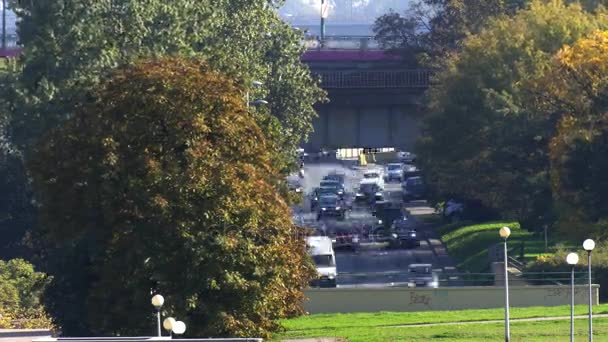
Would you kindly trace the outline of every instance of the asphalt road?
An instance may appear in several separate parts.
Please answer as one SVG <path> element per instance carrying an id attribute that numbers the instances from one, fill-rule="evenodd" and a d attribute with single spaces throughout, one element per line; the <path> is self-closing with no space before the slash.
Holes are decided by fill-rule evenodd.
<path id="1" fill-rule="evenodd" d="M 422 225 L 418 225 L 418 234 L 421 238 L 421 246 L 413 249 L 387 249 L 380 245 L 371 245 L 356 252 L 348 251 L 336 251 L 336 261 L 338 273 L 337 282 L 339 287 L 368 286 L 406 286 L 408 281 L 407 271 L 408 265 L 416 263 L 430 263 L 435 268 L 440 268 L 438 261 L 430 247 L 429 241 L 425 238 L 427 234 Z M 355 231 L 372 225 L 377 219 L 371 215 L 370 210 L 365 208 L 352 210 L 344 221 L 338 221 L 331 219 L 317 221 L 315 213 L 310 211 L 309 201 L 306 197 L 302 207 L 294 209 L 294 220 L 301 225 L 327 231 L 336 230 L 350 230 Z M 345 166 L 335 163 L 305 164 L 305 176 L 302 183 L 305 194 L 310 194 L 324 176 L 333 171 L 338 171 L 347 175 L 345 187 L 347 192 L 355 192 L 363 173 L 363 169 Z M 384 196 L 392 201 L 401 202 L 401 188 L 399 183 L 386 183 Z M 414 215 L 434 212 L 433 209 L 428 207 L 424 201 L 419 201 L 406 204 L 406 208 Z"/>

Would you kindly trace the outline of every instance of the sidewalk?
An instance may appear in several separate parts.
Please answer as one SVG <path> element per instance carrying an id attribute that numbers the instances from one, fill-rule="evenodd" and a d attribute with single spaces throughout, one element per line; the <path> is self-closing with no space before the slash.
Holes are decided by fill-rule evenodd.
<path id="1" fill-rule="evenodd" d="M 391 325 L 383 326 L 380 328 L 404 328 L 417 327 L 440 326 L 459 325 L 482 324 L 486 324 L 505 323 L 504 319 L 499 320 L 471 321 L 454 322 L 434 323 L 413 324 L 399 325 Z M 510 323 L 525 322 L 552 321 L 570 320 L 570 316 L 557 316 L 555 317 L 546 317 L 528 318 L 510 319 Z M 595 318 L 608 318 L 608 314 L 597 314 L 592 316 Z M 586 315 L 578 315 L 573 317 L 576 319 L 586 319 L 589 317 Z"/>

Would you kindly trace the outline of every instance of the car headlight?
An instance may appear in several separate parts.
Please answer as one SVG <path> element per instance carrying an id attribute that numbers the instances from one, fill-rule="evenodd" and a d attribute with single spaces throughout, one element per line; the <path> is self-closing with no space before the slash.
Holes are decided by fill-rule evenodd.
<path id="1" fill-rule="evenodd" d="M 326 211 L 327 209 L 326 208 L 322 208 L 322 211 Z"/>
<path id="2" fill-rule="evenodd" d="M 334 209 L 339 210 L 342 208 L 338 206 Z"/>
<path id="3" fill-rule="evenodd" d="M 364 195 L 362 193 L 358 192 L 356 194 L 357 197 L 361 197 Z"/>
<path id="4" fill-rule="evenodd" d="M 382 224 L 384 222 L 382 220 L 378 220 L 378 224 Z"/>
<path id="5" fill-rule="evenodd" d="M 382 196 L 383 195 L 382 192 L 376 192 L 376 194 L 374 195 L 378 196 Z"/>
<path id="6" fill-rule="evenodd" d="M 318 199 L 318 197 L 314 197 L 314 200 L 317 201 Z"/>
<path id="7" fill-rule="evenodd" d="M 336 275 L 334 274 L 329 274 L 328 277 L 328 279 L 332 280 L 335 279 Z"/>
<path id="8" fill-rule="evenodd" d="M 300 188 L 296 188 L 295 192 L 296 191 L 298 193 L 299 193 L 303 190 Z"/>
<path id="9" fill-rule="evenodd" d="M 340 190 L 341 191 L 338 191 L 339 196 L 340 195 L 343 195 L 344 193 L 344 192 Z"/>

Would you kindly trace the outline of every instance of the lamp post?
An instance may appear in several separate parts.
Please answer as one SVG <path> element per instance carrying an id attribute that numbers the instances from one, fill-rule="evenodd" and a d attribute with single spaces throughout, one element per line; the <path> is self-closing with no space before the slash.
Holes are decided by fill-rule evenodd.
<path id="1" fill-rule="evenodd" d="M 595 242 L 591 239 L 586 239 L 583 243 L 583 248 L 587 251 L 588 261 L 588 299 L 589 303 L 588 314 L 588 321 L 589 329 L 588 334 L 589 338 L 589 342 L 593 341 L 592 313 L 592 307 L 593 303 L 592 296 L 592 287 L 591 264 L 591 253 L 595 246 Z"/>
<path id="2" fill-rule="evenodd" d="M 167 317 L 163 322 L 163 328 L 168 332 L 170 336 L 172 335 L 172 331 L 173 327 L 176 322 L 176 320 L 172 317 Z"/>
<path id="3" fill-rule="evenodd" d="M 251 104 L 256 105 L 256 102 L 260 101 L 264 101 L 265 102 L 264 100 L 257 100 L 252 103 L 250 101 L 250 97 L 249 90 L 247 90 L 246 95 L 246 105 L 248 109 Z M 259 87 L 263 85 L 263 82 L 255 80 L 250 83 L 255 87 Z"/>
<path id="4" fill-rule="evenodd" d="M 172 328 L 172 332 L 177 335 L 181 335 L 185 332 L 186 328 L 186 326 L 184 322 L 180 321 L 176 321 L 173 325 Z"/>
<path id="5" fill-rule="evenodd" d="M 568 253 L 566 260 L 569 265 L 571 265 L 571 294 L 570 317 L 570 342 L 574 342 L 574 266 L 578 263 L 579 259 L 578 254 L 574 253 Z"/>
<path id="6" fill-rule="evenodd" d="M 509 301 L 508 278 L 508 265 L 507 244 L 507 240 L 511 233 L 510 228 L 506 227 L 502 227 L 499 232 L 500 237 L 504 239 L 504 277 L 505 299 L 505 341 L 510 342 L 510 332 L 509 309 Z"/>
<path id="7" fill-rule="evenodd" d="M 151 300 L 152 305 L 156 308 L 157 312 L 157 333 L 160 338 L 161 334 L 161 315 L 160 311 L 162 306 L 164 303 L 164 298 L 162 295 L 158 294 L 154 296 L 153 296 Z"/>
<path id="8" fill-rule="evenodd" d="M 321 25 L 320 29 L 321 39 L 321 46 L 325 45 L 324 44 L 325 38 L 325 20 L 328 16 L 328 4 L 329 6 L 328 0 L 321 0 Z"/>

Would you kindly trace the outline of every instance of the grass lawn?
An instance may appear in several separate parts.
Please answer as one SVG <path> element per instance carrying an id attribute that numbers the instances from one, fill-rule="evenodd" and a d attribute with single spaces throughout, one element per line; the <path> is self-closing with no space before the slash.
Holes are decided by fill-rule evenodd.
<path id="1" fill-rule="evenodd" d="M 498 233 L 499 229 L 504 226 L 511 227 L 511 235 L 509 238 L 509 254 L 514 257 L 520 259 L 523 253 L 524 261 L 531 261 L 541 254 L 545 254 L 544 239 L 520 228 L 519 224 L 515 222 L 492 222 L 490 223 L 463 225 L 450 224 L 437 228 L 442 240 L 446 245 L 449 255 L 455 259 L 460 270 L 476 273 L 485 272 L 489 272 L 488 253 L 488 247 L 503 242 Z M 548 243 L 551 252 L 557 241 L 550 241 Z"/>
<path id="2" fill-rule="evenodd" d="M 450 322 L 458 322 L 492 320 L 500 320 L 504 318 L 504 309 L 490 309 L 488 310 L 476 310 L 398 313 L 385 312 L 379 313 L 335 314 L 313 315 L 291 320 L 284 321 L 285 332 L 275 337 L 275 341 L 292 338 L 341 337 L 349 341 L 422 341 L 430 339 L 441 339 L 445 341 L 499 341 L 504 338 L 504 325 L 500 323 L 472 324 L 420 327 L 404 327 L 399 325 Z M 542 341 L 565 340 L 569 332 L 569 321 L 513 322 L 511 328 L 513 341 Z M 554 307 L 511 308 L 511 318 L 528 318 L 558 316 L 569 316 L 569 306 Z M 599 341 L 608 341 L 608 318 L 596 318 L 593 325 Z M 587 327 L 587 320 L 581 319 L 574 321 L 578 336 L 577 340 L 584 340 Z M 608 313 L 608 304 L 595 307 L 594 313 Z M 577 306 L 576 315 L 585 315 L 586 306 Z"/>

